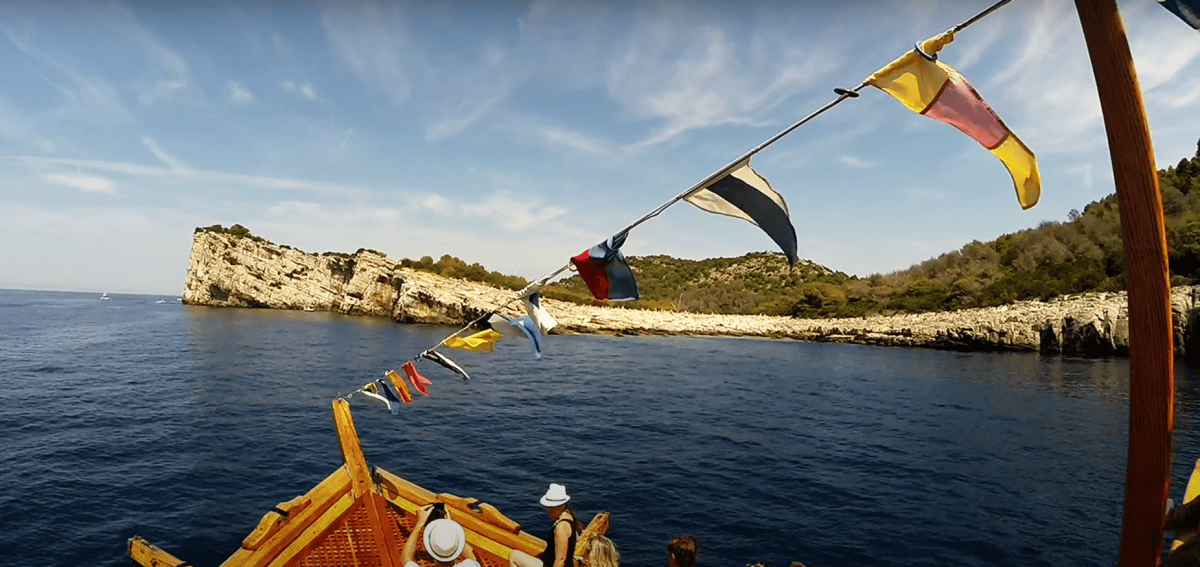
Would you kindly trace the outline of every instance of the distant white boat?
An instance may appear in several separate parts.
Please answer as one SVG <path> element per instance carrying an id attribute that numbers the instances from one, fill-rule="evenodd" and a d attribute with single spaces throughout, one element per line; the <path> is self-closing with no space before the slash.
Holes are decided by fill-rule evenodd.
<path id="1" fill-rule="evenodd" d="M 163 304 L 167 302 L 163 299 L 160 299 L 156 301 L 156 303 L 161 304 Z"/>
<path id="2" fill-rule="evenodd" d="M 104 292 L 101 297 L 100 299 L 103 300 L 109 300 L 111 299 L 108 293 L 106 292 Z"/>
<path id="3" fill-rule="evenodd" d="M 304 310 L 306 312 L 314 312 L 315 310 L 313 307 L 309 306 L 310 307 L 305 307 Z"/>

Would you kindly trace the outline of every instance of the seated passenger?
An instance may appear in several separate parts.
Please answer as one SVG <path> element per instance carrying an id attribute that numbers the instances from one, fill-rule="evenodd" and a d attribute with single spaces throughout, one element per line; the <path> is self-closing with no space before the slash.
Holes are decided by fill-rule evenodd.
<path id="1" fill-rule="evenodd" d="M 511 567 L 576 567 L 573 555 L 577 539 L 582 528 L 568 504 L 570 497 L 563 485 L 551 483 L 545 495 L 541 498 L 540 503 L 545 507 L 549 516 L 554 522 L 550 533 L 546 539 L 547 547 L 537 558 L 518 550 L 513 550 L 510 556 Z"/>
<path id="2" fill-rule="evenodd" d="M 414 560 L 418 536 L 421 534 L 427 552 L 439 565 L 465 567 L 481 567 L 472 548 L 466 541 L 465 532 L 461 525 L 449 518 L 449 511 L 444 511 L 447 517 L 428 521 L 435 505 L 430 504 L 419 508 L 417 522 L 405 543 L 401 557 L 405 567 L 420 567 Z M 454 562 L 461 557 L 462 561 Z"/>

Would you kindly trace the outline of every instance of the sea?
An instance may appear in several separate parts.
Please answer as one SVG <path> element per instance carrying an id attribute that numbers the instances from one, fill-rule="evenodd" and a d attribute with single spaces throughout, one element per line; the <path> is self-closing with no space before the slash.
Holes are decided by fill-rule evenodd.
<path id="1" fill-rule="evenodd" d="M 883 566 L 1090 565 L 1117 563 L 1126 458 L 1129 367 L 1127 359 L 1083 359 L 1025 353 L 975 353 L 737 338 L 550 335 L 540 361 L 523 342 L 500 341 L 493 353 L 446 351 L 471 373 L 469 382 L 425 360 L 417 366 L 434 384 L 396 414 L 362 394 L 349 398 L 367 461 L 434 491 L 480 498 L 543 538 L 551 524 L 538 500 L 552 482 L 566 485 L 582 519 L 608 510 L 623 565 L 666 566 L 668 540 L 684 533 L 696 538 L 701 566 Z M 0 290 L 0 566 L 127 566 L 126 541 L 136 534 L 197 567 L 221 564 L 271 507 L 304 493 L 342 464 L 330 404 L 436 344 L 456 329 L 326 313 L 186 306 L 169 296 Z M 1200 450 L 1200 373 L 1182 360 L 1177 364 L 1177 411 L 1171 495 L 1178 501 Z"/>

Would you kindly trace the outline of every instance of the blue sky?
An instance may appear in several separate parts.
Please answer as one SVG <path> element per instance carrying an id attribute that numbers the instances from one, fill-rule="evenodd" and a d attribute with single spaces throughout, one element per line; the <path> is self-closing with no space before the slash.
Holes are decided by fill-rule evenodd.
<path id="1" fill-rule="evenodd" d="M 312 252 L 376 249 L 396 258 L 449 254 L 507 273 L 536 277 L 545 274 L 833 98 L 832 87 L 851 87 L 920 40 L 943 31 L 989 5 L 991 1 L 565 2 L 170 2 L 86 3 L 0 2 L 0 267 L 0 288 L 178 294 L 182 289 L 194 227 L 240 223 L 267 239 Z M 880 91 L 867 89 L 758 154 L 753 165 L 788 200 L 802 257 L 857 276 L 894 271 L 959 247 L 1056 219 L 1114 191 L 1096 91 L 1073 4 L 1064 0 L 1018 0 L 965 31 L 940 56 L 959 70 L 1038 156 L 1044 184 L 1040 205 L 1022 212 L 1006 170 L 991 154 L 951 127 L 914 114 Z M 1139 72 L 1160 169 L 1194 154 L 1200 134 L 1200 35 L 1151 0 L 1119 2 Z M 666 254 L 696 259 L 775 249 L 768 237 L 746 222 L 707 214 L 683 202 L 633 232 L 623 250 L 628 255 Z"/>

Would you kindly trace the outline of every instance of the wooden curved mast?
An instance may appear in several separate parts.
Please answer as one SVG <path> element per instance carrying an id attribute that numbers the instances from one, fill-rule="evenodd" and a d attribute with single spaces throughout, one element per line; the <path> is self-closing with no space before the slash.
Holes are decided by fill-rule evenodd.
<path id="1" fill-rule="evenodd" d="M 1127 39 L 1115 0 L 1075 0 L 1095 77 L 1105 123 L 1119 207 L 1123 239 L 1129 263 L 1128 297 L 1130 329 L 1130 412 L 1126 483 L 1119 565 L 1125 567 L 1157 565 L 1162 554 L 1164 519 L 1169 488 L 1174 399 L 1174 359 L 1167 250 L 1161 198 L 1148 124 Z"/>

